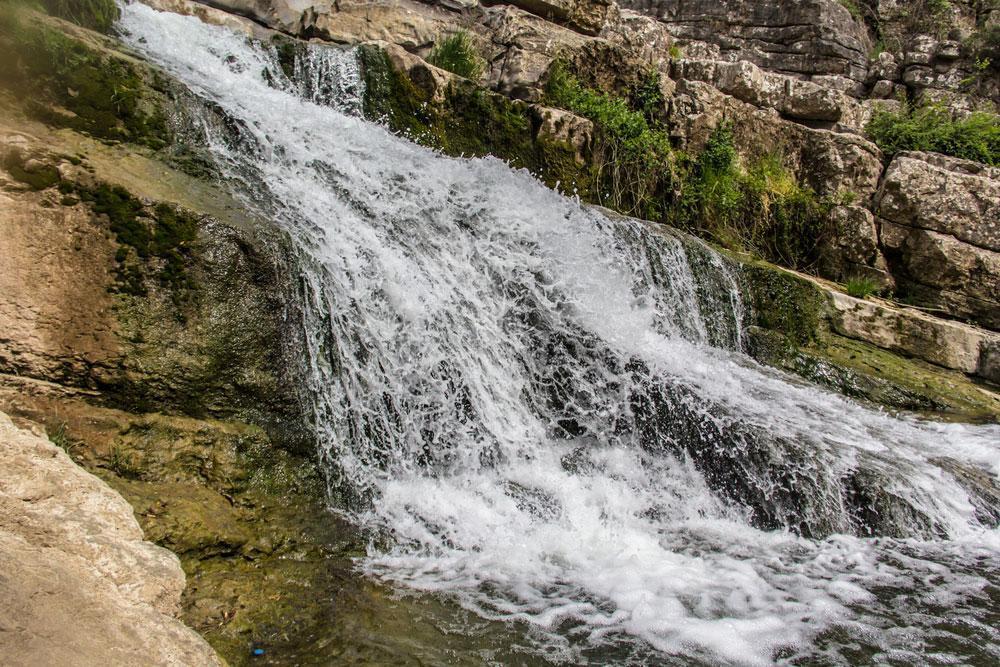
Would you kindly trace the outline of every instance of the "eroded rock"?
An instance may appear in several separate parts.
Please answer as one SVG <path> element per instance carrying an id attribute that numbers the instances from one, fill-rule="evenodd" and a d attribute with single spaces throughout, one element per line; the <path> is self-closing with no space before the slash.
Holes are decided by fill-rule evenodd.
<path id="1" fill-rule="evenodd" d="M 143 535 L 128 503 L 103 482 L 77 466 L 62 449 L 38 434 L 16 427 L 6 415 L 0 412 L 0 454 L 4 462 L 4 474 L 0 482 L 0 555 L 4 563 L 0 586 L 4 602 L 0 610 L 0 636 L 6 665 L 76 664 L 133 665 L 222 665 L 216 654 L 202 638 L 177 620 L 185 578 L 176 555 L 143 540 Z"/>
<path id="2" fill-rule="evenodd" d="M 917 303 L 1000 330 L 1000 170 L 977 163 L 936 154 L 907 152 L 897 155 L 887 170 L 878 193 L 875 210 L 881 221 L 881 241 L 889 255 L 892 271 Z"/>

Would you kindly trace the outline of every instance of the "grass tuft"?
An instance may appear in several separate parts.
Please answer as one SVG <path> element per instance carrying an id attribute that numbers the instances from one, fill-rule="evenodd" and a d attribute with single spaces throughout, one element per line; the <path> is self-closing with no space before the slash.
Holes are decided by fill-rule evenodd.
<path id="1" fill-rule="evenodd" d="M 476 82 L 481 76 L 485 67 L 484 61 L 479 54 L 471 37 L 467 32 L 459 31 L 441 40 L 437 43 L 426 60 L 436 66 Z"/>
<path id="2" fill-rule="evenodd" d="M 856 277 L 848 280 L 845 286 L 847 293 L 851 296 L 856 298 L 863 299 L 873 294 L 877 294 L 880 288 L 877 282 L 869 278 L 861 277 Z"/>

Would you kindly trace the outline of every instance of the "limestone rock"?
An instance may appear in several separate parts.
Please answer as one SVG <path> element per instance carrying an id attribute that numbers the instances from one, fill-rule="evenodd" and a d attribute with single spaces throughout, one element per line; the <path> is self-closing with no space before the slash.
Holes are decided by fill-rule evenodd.
<path id="1" fill-rule="evenodd" d="M 875 211 L 881 220 L 881 239 L 891 262 L 894 273 L 917 303 L 941 310 L 952 316 L 968 319 L 1000 330 L 1000 170 L 972 162 L 930 153 L 901 153 L 895 157 L 886 172 L 878 194 Z"/>
<path id="2" fill-rule="evenodd" d="M 594 132 L 594 126 L 593 122 L 564 110 L 536 105 L 531 105 L 532 114 L 537 118 L 539 127 L 538 132 L 539 137 L 545 140 L 566 143 L 574 149 L 577 164 L 583 166 L 586 162 L 586 158 L 590 150 Z"/>
<path id="3" fill-rule="evenodd" d="M 176 555 L 143 540 L 142 532 L 125 500 L 95 477 L 76 466 L 65 452 L 41 436 L 16 427 L 5 414 L 0 413 L 0 457 L 4 462 L 4 473 L 0 479 L 0 557 L 5 564 L 0 576 L 0 592 L 5 602 L 0 608 L 0 643 L 4 648 L 5 665 L 79 664 L 132 665 L 222 665 L 221 661 L 202 638 L 176 620 L 185 578 Z"/>
<path id="4" fill-rule="evenodd" d="M 883 288 L 892 286 L 892 279 L 885 270 L 885 262 L 880 253 L 877 227 L 874 216 L 865 208 L 858 206 L 836 206 L 831 210 L 829 218 L 830 228 L 828 235 L 821 243 L 820 254 L 820 273 L 828 278 L 845 281 L 855 277 L 865 277 L 876 280 Z"/>
<path id="5" fill-rule="evenodd" d="M 689 152 L 698 153 L 713 130 L 725 121 L 732 126 L 736 147 L 741 155 L 753 158 L 779 151 L 798 179 L 815 190 L 818 194 L 835 196 L 841 193 L 852 193 L 860 204 L 866 204 L 876 191 L 882 168 L 881 153 L 876 146 L 859 135 L 812 127 L 783 118 L 775 109 L 758 107 L 726 94 L 709 84 L 683 78 L 677 82 L 677 93 L 671 102 L 671 131 L 678 144 Z"/>
<path id="6" fill-rule="evenodd" d="M 845 114 L 845 108 L 858 104 L 837 90 L 784 75 L 767 72 L 747 61 L 727 62 L 680 60 L 673 65 L 672 78 L 703 81 L 711 84 L 724 93 L 756 106 L 774 109 L 786 117 L 805 120 L 828 121 L 839 121 Z"/>
<path id="7" fill-rule="evenodd" d="M 995 251 L 1000 251 L 1000 170 L 974 162 L 930 153 L 903 152 L 896 156 L 886 171 L 880 190 L 877 205 L 878 216 L 899 225 L 927 229 L 951 235 L 969 244 Z"/>
<path id="8" fill-rule="evenodd" d="M 800 75 L 837 74 L 859 82 L 865 79 L 867 71 L 868 38 L 863 26 L 854 20 L 846 9 L 835 0 L 815 0 L 763 3 L 750 0 L 619 0 L 620 6 L 654 16 L 666 24 L 675 37 L 684 40 L 695 40 L 717 44 L 723 52 L 733 54 L 733 60 L 748 60 L 768 70 Z"/>
<path id="9" fill-rule="evenodd" d="M 955 322 L 933 317 L 915 310 L 895 308 L 872 300 L 859 299 L 831 290 L 830 297 L 834 311 L 831 320 L 832 328 L 841 335 L 868 342 L 888 350 L 917 357 L 943 367 L 958 370 L 971 375 L 978 375 L 994 382 L 1000 381 L 1000 376 L 996 375 L 996 351 L 1000 343 L 1000 334 Z"/>
<path id="10" fill-rule="evenodd" d="M 610 13 L 618 9 L 611 0 L 508 0 L 505 4 L 510 4 L 539 16 L 567 26 L 584 34 L 595 35 L 600 33 L 608 19 Z M 497 1 L 492 0 L 484 4 L 501 4 Z"/>

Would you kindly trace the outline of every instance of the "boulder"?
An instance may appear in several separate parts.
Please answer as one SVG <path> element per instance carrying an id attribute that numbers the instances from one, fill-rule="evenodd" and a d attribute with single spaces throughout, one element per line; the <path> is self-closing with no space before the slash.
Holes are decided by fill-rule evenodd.
<path id="1" fill-rule="evenodd" d="M 38 434 L 16 427 L 6 414 L 0 413 L 0 457 L 4 462 L 4 474 L 0 482 L 0 558 L 5 564 L 0 576 L 0 592 L 5 602 L 0 608 L 0 642 L 4 649 L 4 664 L 25 666 L 46 664 L 159 665 L 223 665 L 220 659 L 202 638 L 173 617 L 178 615 L 185 576 L 175 555 L 146 541 L 128 503 L 106 484 L 77 466 L 62 449 Z"/>
<path id="2" fill-rule="evenodd" d="M 833 330 L 840 335 L 867 342 L 900 354 L 916 357 L 937 365 L 978 376 L 996 383 L 1000 381 L 998 373 L 997 351 L 1000 346 L 1000 334 L 960 323 L 937 318 L 912 309 L 898 308 L 869 299 L 858 299 L 834 290 L 829 290 L 833 310 L 830 319 Z"/>
<path id="3" fill-rule="evenodd" d="M 610 15 L 617 11 L 617 6 L 610 0 L 509 0 L 503 3 L 493 0 L 483 3 L 488 5 L 503 4 L 509 4 L 541 17 L 569 27 L 574 30 L 589 35 L 596 35 L 600 33 L 607 22 Z"/>
<path id="4" fill-rule="evenodd" d="M 875 280 L 884 289 L 894 286 L 891 277 L 886 270 L 887 266 L 879 248 L 878 232 L 874 216 L 866 208 L 858 206 L 836 206 L 830 212 L 829 218 L 830 228 L 827 236 L 821 241 L 819 273 L 830 279 L 844 281 L 857 277 L 863 277 Z"/>
<path id="5" fill-rule="evenodd" d="M 725 121 L 732 126 L 736 146 L 741 155 L 751 158 L 777 152 L 799 180 L 821 195 L 837 196 L 849 192 L 861 206 L 866 204 L 875 193 L 882 170 L 881 153 L 875 145 L 859 135 L 812 127 L 784 118 L 776 109 L 759 107 L 737 99 L 702 81 L 678 79 L 676 93 L 670 104 L 671 132 L 679 146 L 692 153 L 700 151 L 713 130 Z"/>
<path id="6" fill-rule="evenodd" d="M 755 106 L 774 109 L 787 118 L 818 121 L 839 121 L 845 114 L 845 109 L 858 103 L 837 90 L 785 75 L 767 72 L 747 61 L 734 62 L 693 60 L 680 60 L 673 63 L 672 78 L 701 81 L 711 84 L 722 92 Z"/>
<path id="7" fill-rule="evenodd" d="M 906 293 L 915 303 L 943 311 L 946 315 L 970 320 L 994 329 L 1000 329 L 1000 170 L 977 163 L 930 153 L 905 152 L 897 155 L 887 169 L 877 196 L 875 210 L 880 219 L 881 239 L 894 274 Z"/>

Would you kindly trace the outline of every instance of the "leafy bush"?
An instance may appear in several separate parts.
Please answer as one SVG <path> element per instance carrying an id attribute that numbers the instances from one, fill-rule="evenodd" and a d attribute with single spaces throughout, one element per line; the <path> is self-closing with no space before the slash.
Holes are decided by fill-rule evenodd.
<path id="1" fill-rule="evenodd" d="M 433 49 L 427 60 L 434 65 L 458 75 L 475 81 L 479 79 L 484 69 L 484 62 L 478 53 L 472 39 L 469 34 L 462 30 L 441 40 Z"/>
<path id="2" fill-rule="evenodd" d="M 866 127 L 866 133 L 889 156 L 906 150 L 939 152 L 943 154 L 976 161 L 995 166 L 1000 165 L 1000 118 L 996 113 L 978 112 L 959 119 L 954 118 L 947 108 L 936 104 L 913 109 L 906 108 L 898 112 L 882 111 L 876 113 Z"/>
<path id="3" fill-rule="evenodd" d="M 853 297 L 862 299 L 879 291 L 879 285 L 872 279 L 861 277 L 856 277 L 848 280 L 845 286 L 848 294 Z"/>
<path id="4" fill-rule="evenodd" d="M 556 61 L 550 70 L 545 92 L 544 103 L 569 110 L 594 122 L 598 133 L 598 148 L 595 152 L 599 197 L 599 203 L 628 214 L 659 220 L 664 213 L 662 204 L 665 193 L 672 183 L 674 162 L 668 134 L 655 120 L 654 109 L 663 102 L 658 80 L 653 72 L 633 92 L 633 98 L 644 108 L 637 110 L 624 98 L 583 86 L 561 61 Z"/>
<path id="5" fill-rule="evenodd" d="M 807 268 L 816 261 L 818 244 L 823 235 L 831 205 L 817 197 L 814 192 L 799 185 L 777 156 L 766 156 L 743 169 L 739 164 L 730 129 L 721 125 L 710 137 L 704 149 L 695 162 L 689 166 L 683 182 L 681 195 L 671 214 L 672 223 L 731 248 L 749 252 L 772 261 L 796 268 Z"/>

